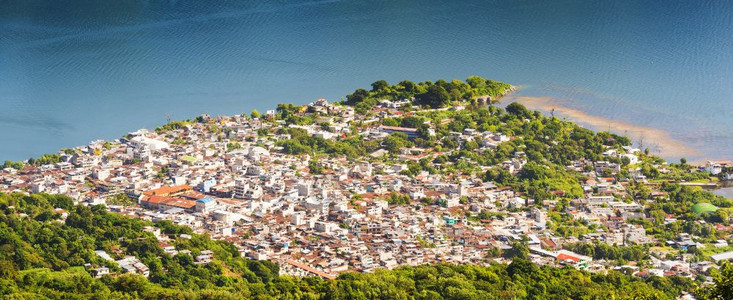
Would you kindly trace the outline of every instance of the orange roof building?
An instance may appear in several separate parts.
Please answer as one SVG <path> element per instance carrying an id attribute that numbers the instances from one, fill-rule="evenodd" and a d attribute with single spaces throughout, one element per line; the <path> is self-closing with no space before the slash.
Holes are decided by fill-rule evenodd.
<path id="1" fill-rule="evenodd" d="M 174 196 L 193 190 L 192 186 L 184 185 L 180 185 L 178 186 L 164 186 L 157 189 L 150 190 L 143 192 L 143 195 L 148 196 Z"/>
<path id="2" fill-rule="evenodd" d="M 166 186 L 153 190 L 145 191 L 140 199 L 140 204 L 145 207 L 156 209 L 181 208 L 181 209 L 190 210 L 194 208 L 196 204 L 194 200 L 177 197 L 175 196 L 183 195 L 187 193 L 191 193 L 193 189 L 191 186 L 185 185 L 181 185 L 177 186 Z"/>

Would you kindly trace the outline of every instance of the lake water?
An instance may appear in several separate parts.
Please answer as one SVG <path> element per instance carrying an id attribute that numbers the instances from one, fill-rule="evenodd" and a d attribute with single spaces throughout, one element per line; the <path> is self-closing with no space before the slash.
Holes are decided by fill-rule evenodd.
<path id="1" fill-rule="evenodd" d="M 478 75 L 523 86 L 520 95 L 555 97 L 559 103 L 594 115 L 669 131 L 671 136 L 702 150 L 701 158 L 733 158 L 733 1 L 586 1 L 342 1 L 206 1 L 78 1 L 9 0 L 0 9 L 0 159 L 19 160 L 100 139 L 112 139 L 140 128 L 153 128 L 170 118 L 187 119 L 204 113 L 228 115 L 273 108 L 280 102 L 308 103 L 319 97 L 335 100 L 380 78 L 395 83 L 405 78 L 414 81 L 459 78 Z"/>
<path id="2" fill-rule="evenodd" d="M 726 187 L 728 188 L 723 188 L 714 190 L 713 192 L 714 194 L 733 199 L 733 187 Z"/>

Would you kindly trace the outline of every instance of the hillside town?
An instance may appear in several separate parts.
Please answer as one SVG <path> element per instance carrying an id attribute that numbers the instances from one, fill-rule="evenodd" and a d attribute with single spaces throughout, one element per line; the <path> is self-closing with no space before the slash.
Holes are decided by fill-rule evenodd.
<path id="1" fill-rule="evenodd" d="M 85 205 L 104 205 L 111 211 L 154 222 L 166 220 L 235 244 L 243 258 L 276 262 L 282 274 L 333 278 L 346 271 L 372 272 L 378 269 L 436 263 L 481 264 L 509 262 L 500 253 L 516 251 L 518 244 L 527 245 L 530 259 L 538 265 L 567 266 L 599 273 L 613 268 L 637 276 L 707 276 L 717 261 L 733 259 L 733 250 L 716 253 L 708 260 L 699 260 L 685 251 L 689 248 L 728 248 L 733 229 L 728 220 L 713 226 L 723 236 L 714 243 L 703 243 L 695 234 L 681 234 L 669 240 L 658 240 L 640 220 L 654 219 L 646 210 L 646 203 L 667 197 L 667 192 L 651 184 L 646 198 L 627 202 L 630 183 L 648 181 L 643 171 L 624 167 L 638 163 L 643 150 L 628 146 L 607 149 L 603 154 L 606 160 L 577 159 L 565 168 L 582 176 L 580 196 L 565 202 L 558 200 L 570 191 L 552 190 L 548 199 L 538 200 L 509 186 L 486 180 L 480 173 L 411 171 L 410 165 L 426 160 L 440 166 L 440 157 L 454 155 L 464 144 L 476 142 L 471 152 L 491 151 L 519 137 L 497 131 L 485 131 L 469 128 L 440 137 L 443 145 L 449 141 L 457 147 L 412 147 L 390 148 L 386 139 L 396 133 L 412 139 L 422 135 L 435 135 L 433 123 L 425 130 L 384 123 L 385 118 L 412 116 L 417 109 L 403 109 L 409 102 L 383 100 L 364 115 L 353 107 L 320 100 L 294 109 L 295 116 L 314 118 L 313 124 L 294 124 L 279 117 L 282 109 L 229 117 L 202 116 L 192 121 L 154 131 L 140 130 L 113 141 L 98 141 L 58 153 L 60 162 L 21 169 L 5 168 L 0 173 L 0 192 L 64 194 Z M 360 158 L 312 153 L 293 154 L 280 142 L 292 139 L 294 131 L 325 141 L 353 137 L 378 143 L 377 149 Z M 564 245 L 581 243 L 647 247 L 652 255 L 643 265 L 631 259 L 619 260 L 598 259 L 569 250 Z M 516 177 L 528 162 L 528 153 L 514 150 L 512 157 L 493 166 L 480 166 L 482 171 L 494 168 Z M 733 180 L 732 163 L 712 161 L 694 169 L 727 180 Z M 166 253 L 178 255 L 174 240 L 188 237 L 165 235 L 152 225 L 144 229 L 155 236 Z M 127 272 L 146 275 L 148 268 L 133 256 L 115 261 Z M 558 222 L 570 222 L 590 229 L 580 234 L 558 233 Z M 215 259 L 212 252 L 197 254 L 194 262 L 205 264 Z M 662 215 L 662 223 L 675 222 L 676 215 Z M 109 273 L 109 268 L 94 269 L 95 277 Z M 718 207 L 699 206 L 700 214 Z M 100 257 L 114 261 L 109 254 L 99 250 Z M 666 165 L 657 165 L 655 169 L 663 173 Z M 571 219 L 557 219 L 558 211 Z M 618 175 L 628 171 L 628 179 Z M 465 109 L 456 105 L 451 110 Z"/>

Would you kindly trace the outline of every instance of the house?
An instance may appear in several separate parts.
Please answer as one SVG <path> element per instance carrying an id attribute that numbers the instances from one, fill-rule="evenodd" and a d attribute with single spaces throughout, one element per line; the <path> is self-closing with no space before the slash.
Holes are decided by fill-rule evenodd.
<path id="1" fill-rule="evenodd" d="M 195 206 L 196 206 L 196 202 L 191 200 L 179 198 L 160 196 L 145 196 L 141 199 L 140 203 L 142 206 L 151 209 L 156 209 L 165 210 L 173 208 L 179 208 L 188 211 L 193 211 Z"/>
<path id="2" fill-rule="evenodd" d="M 305 218 L 305 213 L 301 211 L 302 212 L 297 212 L 293 213 L 290 217 L 290 223 L 295 226 L 299 226 L 304 225 L 306 221 Z"/>
<path id="3" fill-rule="evenodd" d="M 96 268 L 90 271 L 90 275 L 95 278 L 99 278 L 102 277 L 102 276 L 110 273 L 109 268 L 105 267 L 98 267 L 100 268 Z"/>
<path id="4" fill-rule="evenodd" d="M 722 167 L 719 163 L 712 161 L 707 161 L 706 163 L 705 170 L 711 174 L 712 175 L 716 175 L 722 172 Z"/>
<path id="5" fill-rule="evenodd" d="M 733 251 L 727 251 L 729 252 L 718 253 L 720 254 L 715 254 L 710 256 L 713 261 L 717 263 L 718 262 L 725 260 L 729 260 L 733 259 Z"/>
<path id="6" fill-rule="evenodd" d="M 326 222 L 322 222 L 318 221 L 320 222 L 315 222 L 315 224 L 314 229 L 318 232 L 322 232 L 328 234 L 329 234 L 334 230 L 336 226 L 334 223 Z"/>
<path id="7" fill-rule="evenodd" d="M 203 250 L 200 255 L 196 256 L 194 259 L 194 264 L 207 264 L 213 261 L 214 257 L 214 255 L 213 251 L 209 250 Z"/>
<path id="8" fill-rule="evenodd" d="M 205 193 L 209 193 L 212 187 L 217 185 L 217 183 L 216 179 L 212 178 L 209 179 L 204 181 L 200 183 L 197 187 L 199 190 Z"/>
<path id="9" fill-rule="evenodd" d="M 124 273 L 128 273 L 139 274 L 148 277 L 149 275 L 149 271 L 148 267 L 141 262 L 136 257 L 132 256 L 126 256 L 125 258 L 116 261 L 118 265 L 122 268 Z"/>
<path id="10" fill-rule="evenodd" d="M 203 213 L 207 213 L 213 210 L 216 206 L 216 200 L 210 197 L 207 197 L 200 199 L 195 202 L 195 211 Z"/>
<path id="11" fill-rule="evenodd" d="M 159 241 L 158 246 L 163 249 L 164 252 L 173 255 L 175 255 L 177 252 L 175 248 L 176 247 L 171 244 L 166 242 L 160 242 Z"/>
<path id="12" fill-rule="evenodd" d="M 152 151 L 157 151 L 170 148 L 170 146 L 167 142 L 163 141 L 142 136 L 137 136 L 130 139 L 129 144 L 134 148 L 146 148 Z"/>
<path id="13" fill-rule="evenodd" d="M 151 226 L 146 226 L 144 227 L 143 228 L 143 232 L 149 232 L 153 234 L 156 238 L 160 240 L 161 238 L 161 229 L 157 227 Z"/>
<path id="14" fill-rule="evenodd" d="M 143 192 L 143 195 L 148 196 L 168 196 L 173 197 L 192 190 L 193 188 L 187 185 L 181 185 L 177 186 L 165 186 L 155 189 L 150 190 Z"/>
<path id="15" fill-rule="evenodd" d="M 625 157 L 629 159 L 629 164 L 633 165 L 638 163 L 639 161 L 637 156 L 633 154 L 623 154 L 622 157 Z"/>
<path id="16" fill-rule="evenodd" d="M 568 262 L 572 261 L 573 263 L 588 262 L 592 261 L 592 258 L 582 255 L 566 250 L 558 250 L 556 258 L 561 261 Z"/>
<path id="17" fill-rule="evenodd" d="M 379 129 L 382 132 L 389 134 L 397 132 L 406 134 L 409 138 L 414 138 L 418 137 L 418 130 L 414 128 L 399 127 L 393 126 L 380 126 Z"/>

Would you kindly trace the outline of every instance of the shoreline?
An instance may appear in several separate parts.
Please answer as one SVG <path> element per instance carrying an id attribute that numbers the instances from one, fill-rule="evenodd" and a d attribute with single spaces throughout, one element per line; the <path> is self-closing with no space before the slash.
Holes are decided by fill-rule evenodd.
<path id="1" fill-rule="evenodd" d="M 626 122 L 589 114 L 583 111 L 553 103 L 554 98 L 548 97 L 516 96 L 511 96 L 503 99 L 516 101 L 531 110 L 537 110 L 549 113 L 553 110 L 555 114 L 564 119 L 571 121 L 595 131 L 601 131 L 608 130 L 610 125 L 611 132 L 622 135 L 627 135 L 635 143 L 642 139 L 644 140 L 644 148 L 649 147 L 652 154 L 668 158 L 696 158 L 689 161 L 695 163 L 704 162 L 699 160 L 700 151 L 690 146 L 685 143 L 670 136 L 669 132 L 660 129 L 637 125 Z"/>

